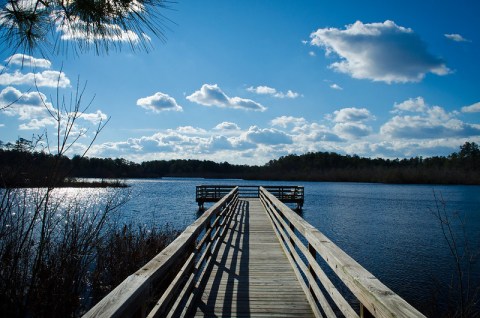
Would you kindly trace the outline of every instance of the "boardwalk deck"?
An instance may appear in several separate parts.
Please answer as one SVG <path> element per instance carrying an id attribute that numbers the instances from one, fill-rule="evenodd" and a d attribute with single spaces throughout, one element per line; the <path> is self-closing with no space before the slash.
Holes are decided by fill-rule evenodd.
<path id="1" fill-rule="evenodd" d="M 208 278 L 199 287 L 196 292 L 200 293 L 197 298 L 193 311 L 197 317 L 292 317 L 313 317 L 312 309 L 278 240 L 263 206 L 258 198 L 240 199 L 238 213 L 229 226 L 229 230 L 224 237 L 215 259 L 212 263 Z"/>
<path id="2" fill-rule="evenodd" d="M 127 278 L 85 314 L 84 318 L 163 317 L 307 317 L 311 316 L 333 318 L 338 316 L 356 318 L 371 317 L 424 318 L 425 316 L 392 291 L 324 235 L 304 220 L 264 187 L 258 187 L 259 198 L 246 198 L 239 195 L 239 187 L 235 187 L 182 232 L 173 242 L 141 268 Z M 345 298 L 345 286 L 356 299 Z"/>

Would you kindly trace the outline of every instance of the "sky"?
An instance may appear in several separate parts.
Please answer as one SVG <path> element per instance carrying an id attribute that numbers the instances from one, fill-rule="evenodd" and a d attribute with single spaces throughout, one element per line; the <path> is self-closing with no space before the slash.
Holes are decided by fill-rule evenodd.
<path id="1" fill-rule="evenodd" d="M 148 52 L 130 50 L 125 44 L 121 50 L 99 55 L 93 53 L 19 56 L 1 49 L 0 85 L 0 140 L 6 143 L 22 138 L 31 139 L 39 136 L 53 144 L 57 133 L 56 123 L 49 111 L 58 106 L 62 95 L 68 102 L 78 88 L 85 89 L 82 99 L 82 112 L 71 133 L 81 135 L 69 150 L 68 155 L 81 154 L 90 142 L 99 122 L 109 120 L 87 153 L 90 157 L 124 158 L 136 162 L 168 159 L 201 159 L 238 164 L 263 164 L 284 155 L 323 151 L 375 158 L 391 158 L 443 156 L 457 151 L 466 140 L 480 143 L 480 18 L 480 1 L 446 1 L 421 0 L 411 1 L 184 1 L 180 0 L 163 11 L 165 18 L 165 40 L 147 34 L 153 48 Z M 63 32 L 62 41 L 72 41 L 72 37 Z"/>

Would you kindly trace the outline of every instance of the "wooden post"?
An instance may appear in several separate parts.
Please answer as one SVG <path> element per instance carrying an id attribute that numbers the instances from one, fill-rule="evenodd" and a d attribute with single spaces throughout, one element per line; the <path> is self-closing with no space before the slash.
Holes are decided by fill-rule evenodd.
<path id="1" fill-rule="evenodd" d="M 295 231 L 295 227 L 293 223 L 289 222 L 289 226 L 293 233 Z M 290 236 L 290 241 L 293 247 L 294 249 L 295 247 L 295 242 L 293 238 L 291 237 Z"/>
<path id="2" fill-rule="evenodd" d="M 309 243 L 308 246 L 308 250 L 312 257 L 316 260 L 316 253 L 317 253 L 314 247 Z M 314 280 L 317 280 L 317 277 L 314 269 L 310 263 L 309 263 L 308 267 L 309 271 L 312 276 Z M 312 296 L 316 299 L 316 297 L 313 289 L 310 283 L 309 285 L 309 289 Z"/>
<path id="3" fill-rule="evenodd" d="M 205 232 L 208 233 L 208 236 L 206 239 L 205 246 L 207 246 L 206 256 L 205 259 L 208 260 L 211 254 L 211 247 L 208 247 L 208 243 L 210 243 L 211 239 L 211 234 L 213 233 L 209 233 L 208 232 L 211 227 L 212 218 L 213 219 L 215 219 L 215 215 L 213 215 L 213 217 L 209 219 L 207 223 L 206 224 Z"/>

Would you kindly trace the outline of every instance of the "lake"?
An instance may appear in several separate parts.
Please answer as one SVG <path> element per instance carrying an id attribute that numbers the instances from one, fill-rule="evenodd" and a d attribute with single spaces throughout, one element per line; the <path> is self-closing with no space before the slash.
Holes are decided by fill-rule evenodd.
<path id="1" fill-rule="evenodd" d="M 389 185 L 384 184 L 312 182 L 282 182 L 260 181 L 164 178 L 166 179 L 132 179 L 128 181 L 131 198 L 122 210 L 123 218 L 142 224 L 168 225 L 176 229 L 183 229 L 194 221 L 198 216 L 198 207 L 195 201 L 195 186 L 203 184 L 256 185 L 303 185 L 305 189 L 305 204 L 301 214 L 303 218 L 322 232 L 347 253 L 390 288 L 417 308 L 427 313 L 434 303 L 433 296 L 440 288 L 437 283 L 447 283 L 453 273 L 454 263 L 441 229 L 439 220 L 434 216 L 439 201 L 443 200 L 446 206 L 438 205 L 441 212 L 445 211 L 452 215 L 452 224 L 456 234 L 460 234 L 464 228 L 472 248 L 480 249 L 480 186 Z M 474 270 L 473 281 L 480 281 L 480 267 L 477 261 Z"/>

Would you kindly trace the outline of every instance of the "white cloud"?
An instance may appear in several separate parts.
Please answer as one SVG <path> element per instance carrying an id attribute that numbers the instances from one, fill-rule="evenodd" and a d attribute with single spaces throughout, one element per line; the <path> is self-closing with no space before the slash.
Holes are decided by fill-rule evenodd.
<path id="1" fill-rule="evenodd" d="M 43 118 L 38 119 L 36 118 L 32 119 L 26 123 L 23 123 L 19 125 L 19 130 L 35 130 L 44 128 L 48 126 L 55 126 L 57 123 L 54 118 L 50 117 L 45 117 Z"/>
<path id="2" fill-rule="evenodd" d="M 240 128 L 237 124 L 230 122 L 222 122 L 214 127 L 215 130 L 230 131 L 240 130 Z"/>
<path id="3" fill-rule="evenodd" d="M 366 123 L 376 117 L 364 108 L 346 108 L 333 113 L 325 124 L 309 121 L 301 117 L 283 116 L 274 118 L 269 122 L 273 127 L 251 126 L 243 131 L 236 123 L 225 121 L 208 130 L 193 126 L 185 126 L 159 131 L 151 135 L 138 138 L 131 138 L 124 142 L 108 143 L 94 147 L 93 154 L 97 156 L 124 157 L 130 160 L 187 159 L 212 160 L 218 162 L 226 161 L 238 164 L 263 164 L 282 155 L 293 153 L 299 154 L 308 152 L 329 151 L 345 154 L 357 154 L 361 156 L 394 158 L 411 156 L 446 155 L 458 150 L 458 146 L 467 141 L 480 142 L 480 125 L 467 124 L 458 119 L 459 112 L 449 113 L 439 106 L 425 106 L 425 112 L 408 112 L 411 116 L 402 116 L 395 114 L 377 132 Z"/>
<path id="4" fill-rule="evenodd" d="M 345 140 L 336 134 L 332 132 L 332 128 L 316 123 L 310 123 L 306 122 L 303 125 L 294 127 L 292 130 L 292 133 L 297 144 L 302 144 L 311 145 L 313 142 L 313 147 L 316 142 L 341 142 Z"/>
<path id="5" fill-rule="evenodd" d="M 191 126 L 181 126 L 176 129 L 179 133 L 193 135 L 202 135 L 206 133 L 206 130 L 204 129 Z"/>
<path id="6" fill-rule="evenodd" d="M 295 126 L 304 125 L 306 122 L 305 118 L 300 117 L 286 116 L 283 116 L 275 118 L 270 122 L 272 126 L 278 126 L 283 128 L 287 128 L 287 126 L 291 125 Z"/>
<path id="7" fill-rule="evenodd" d="M 310 51 L 308 52 L 309 56 L 314 57 L 316 56 L 316 53 L 314 51 Z"/>
<path id="8" fill-rule="evenodd" d="M 56 125 L 58 123 L 50 113 L 56 114 L 56 110 L 51 103 L 47 100 L 47 96 L 40 92 L 35 91 L 31 92 L 22 92 L 13 87 L 7 87 L 0 92 L 0 109 L 4 108 L 1 113 L 11 117 L 15 117 L 22 122 L 19 126 L 19 130 L 34 130 Z M 100 110 L 93 113 L 78 113 L 78 118 L 90 124 L 96 125 L 101 121 L 105 122 L 108 116 Z M 61 110 L 61 124 L 64 125 L 67 120 L 67 116 L 73 116 L 73 113 L 67 113 Z M 77 122 L 70 133 L 74 134 L 78 133 L 82 130 Z"/>
<path id="9" fill-rule="evenodd" d="M 6 63 L 23 66 L 26 65 L 33 67 L 36 67 L 49 69 L 51 66 L 51 62 L 48 60 L 40 58 L 36 58 L 25 54 L 21 54 L 17 53 L 10 57 L 5 60 Z"/>
<path id="10" fill-rule="evenodd" d="M 461 108 L 461 111 L 464 113 L 471 113 L 480 112 L 480 101 L 469 106 L 465 106 Z"/>
<path id="11" fill-rule="evenodd" d="M 108 118 L 108 116 L 100 110 L 98 110 L 94 113 L 81 113 L 79 117 L 80 118 L 89 122 L 93 124 L 98 124 L 101 122 L 105 122 Z"/>
<path id="12" fill-rule="evenodd" d="M 0 92 L 0 109 L 6 108 L 2 111 L 8 116 L 18 116 L 20 120 L 30 120 L 36 118 L 48 116 L 47 106 L 50 110 L 53 109 L 51 104 L 46 102 L 47 98 L 43 93 L 37 92 L 25 92 L 23 93 L 17 89 L 9 86 Z"/>
<path id="13" fill-rule="evenodd" d="M 374 120 L 375 118 L 368 109 L 364 108 L 358 108 L 352 107 L 350 108 L 345 108 L 335 111 L 334 111 L 333 115 L 327 116 L 329 118 L 333 121 L 338 123 L 357 122 L 363 122 L 369 120 Z"/>
<path id="14" fill-rule="evenodd" d="M 327 55 L 335 53 L 340 57 L 340 61 L 332 63 L 329 67 L 339 72 L 348 74 L 354 78 L 361 79 L 368 79 L 390 83 L 395 82 L 417 82 L 423 79 L 426 73 L 441 75 L 447 75 L 450 71 L 441 59 L 432 55 L 427 51 L 425 43 L 411 29 L 396 25 L 392 20 L 381 23 L 373 23 L 365 24 L 359 21 L 347 26 L 344 30 L 333 28 L 327 28 L 319 29 L 311 34 L 311 44 L 317 46 L 325 48 Z"/>
<path id="15" fill-rule="evenodd" d="M 470 42 L 470 40 L 465 39 L 462 35 L 458 34 L 444 34 L 444 36 L 448 39 L 452 40 L 456 42 Z"/>
<path id="16" fill-rule="evenodd" d="M 337 90 L 343 90 L 343 88 L 339 86 L 340 85 L 333 83 L 335 84 L 331 84 L 330 87 L 331 88 Z"/>
<path id="17" fill-rule="evenodd" d="M 266 86 L 260 86 L 254 87 L 252 86 L 247 88 L 247 91 L 252 92 L 257 94 L 270 95 L 276 98 L 288 98 L 292 99 L 296 98 L 300 96 L 300 94 L 289 89 L 286 93 L 278 91 L 274 88 L 273 88 Z"/>
<path id="18" fill-rule="evenodd" d="M 372 132 L 372 128 L 362 123 L 356 122 L 340 122 L 336 124 L 335 125 L 333 129 L 338 135 L 343 137 L 346 138 L 353 138 L 355 139 L 367 136 L 371 134 Z"/>
<path id="19" fill-rule="evenodd" d="M 457 112 L 448 113 L 441 106 L 434 106 L 430 107 L 426 105 L 420 97 L 415 100 L 411 99 L 399 104 L 395 104 L 394 108 L 405 110 L 414 111 L 419 114 L 413 115 L 399 115 L 395 116 L 388 121 L 380 128 L 380 132 L 386 135 L 390 138 L 399 139 L 428 139 L 433 140 L 443 138 L 462 138 L 476 136 L 480 136 L 480 125 L 465 123 L 457 118 Z M 397 105 L 407 105 L 400 107 Z"/>
<path id="20" fill-rule="evenodd" d="M 229 150 L 234 148 L 231 141 L 226 137 L 224 136 L 212 136 L 208 141 L 207 146 L 206 144 L 208 150 L 215 152 L 219 150 Z"/>
<path id="21" fill-rule="evenodd" d="M 76 41 L 80 40 L 89 43 L 93 43 L 96 41 L 101 41 L 106 40 L 112 42 L 137 44 L 144 40 L 148 41 L 151 39 L 145 34 L 141 34 L 142 38 L 138 34 L 131 30 L 125 30 L 118 25 L 106 23 L 103 23 L 102 33 L 95 32 L 93 24 L 89 26 L 77 17 L 70 17 L 67 19 L 58 19 L 62 22 L 57 23 L 56 31 L 60 33 L 60 38 L 65 41 Z M 131 1 L 132 4 L 139 3 L 136 1 Z"/>
<path id="22" fill-rule="evenodd" d="M 245 139 L 253 143 L 260 144 L 270 145 L 285 144 L 292 144 L 292 138 L 284 132 L 276 129 L 270 129 L 268 128 L 262 129 L 256 126 L 251 126 L 248 131 L 244 135 Z"/>
<path id="23" fill-rule="evenodd" d="M 251 86 L 252 87 L 247 88 L 247 91 L 256 93 L 257 94 L 267 94 L 272 95 L 277 93 L 276 89 L 266 86 L 259 86 L 255 87 Z"/>
<path id="24" fill-rule="evenodd" d="M 57 87 L 57 85 L 62 88 L 70 87 L 70 81 L 68 77 L 63 72 L 48 70 L 42 72 L 34 73 L 31 72 L 27 73 L 22 73 L 17 70 L 11 74 L 6 72 L 0 75 L 0 85 L 28 85 L 32 86 L 36 84 L 39 87 Z"/>
<path id="25" fill-rule="evenodd" d="M 415 98 L 411 98 L 403 102 L 394 104 L 394 112 L 406 111 L 413 112 L 424 112 L 428 110 L 428 108 L 423 98 L 422 97 L 419 97 Z"/>
<path id="26" fill-rule="evenodd" d="M 172 111 L 183 111 L 183 108 L 177 104 L 176 100 L 165 93 L 158 92 L 154 94 L 154 95 L 138 99 L 137 101 L 137 105 L 145 109 L 158 113 L 169 110 Z"/>
<path id="27" fill-rule="evenodd" d="M 212 85 L 210 84 L 204 84 L 201 89 L 186 97 L 189 101 L 197 103 L 206 106 L 215 106 L 219 107 L 239 109 L 259 111 L 265 111 L 266 107 L 252 100 L 238 97 L 229 97 L 219 88 L 217 84 Z"/>

